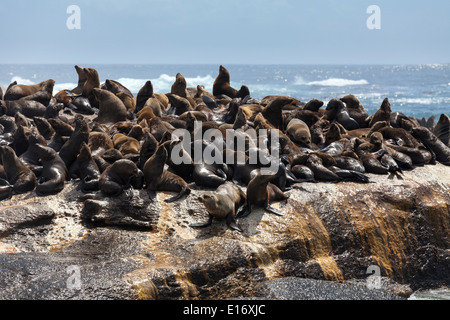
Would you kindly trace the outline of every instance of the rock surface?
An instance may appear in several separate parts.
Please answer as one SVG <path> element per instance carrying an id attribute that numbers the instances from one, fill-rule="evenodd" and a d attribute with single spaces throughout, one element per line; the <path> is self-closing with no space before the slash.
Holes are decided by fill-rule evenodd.
<path id="1" fill-rule="evenodd" d="M 342 183 L 336 184 L 319 183 L 298 185 L 305 190 L 292 190 L 288 202 L 273 205 L 286 215 L 282 218 L 257 209 L 250 216 L 239 221 L 245 232 L 241 233 L 228 229 L 224 221 L 215 221 L 211 227 L 201 230 L 189 228 L 190 224 L 207 220 L 207 211 L 197 199 L 204 191 L 194 189 L 189 197 L 171 204 L 163 202 L 170 194 L 159 193 L 157 202 L 150 202 L 145 190 L 135 190 L 132 200 L 125 194 L 117 198 L 107 199 L 98 195 L 84 196 L 77 188 L 77 183 L 68 183 L 63 192 L 55 196 L 39 197 L 34 193 L 16 196 L 0 204 L 0 299 L 232 299 L 236 298 L 299 299 L 338 297 L 339 291 L 347 299 L 389 299 L 399 297 L 386 292 L 364 296 L 368 289 L 356 286 L 353 291 L 346 290 L 351 286 L 347 281 L 366 281 L 369 268 L 379 268 L 380 275 L 414 290 L 450 286 L 450 167 L 438 165 L 418 168 L 404 173 L 403 178 L 369 175 L 373 184 Z M 297 293 L 299 286 L 310 288 L 311 295 Z M 273 288 L 265 295 L 261 296 L 261 288 Z"/>

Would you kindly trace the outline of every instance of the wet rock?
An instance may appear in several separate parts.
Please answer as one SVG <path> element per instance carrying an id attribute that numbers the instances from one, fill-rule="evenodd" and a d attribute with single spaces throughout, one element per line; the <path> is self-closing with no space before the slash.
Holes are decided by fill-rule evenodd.
<path id="1" fill-rule="evenodd" d="M 126 194 L 116 198 L 104 198 L 99 194 L 85 195 L 78 190 L 76 183 L 68 183 L 61 194 L 42 198 L 33 194 L 19 196 L 0 202 L 1 237 L 0 242 L 0 275 L 1 299 L 97 299 L 199 299 L 264 298 L 287 299 L 332 298 L 342 291 L 348 299 L 395 299 L 408 296 L 413 291 L 450 285 L 448 275 L 450 271 L 450 176 L 448 167 L 438 165 L 417 168 L 413 171 L 405 171 L 401 179 L 370 175 L 371 184 L 343 183 L 336 184 L 320 183 L 301 184 L 302 189 L 293 189 L 288 203 L 275 203 L 274 207 L 286 214 L 281 218 L 258 209 L 239 221 L 244 232 L 240 233 L 229 229 L 224 221 L 214 220 L 210 227 L 203 229 L 189 228 L 191 224 L 207 220 L 209 214 L 197 199 L 204 191 L 193 188 L 190 196 L 171 204 L 164 202 L 173 194 L 160 192 L 155 202 L 150 202 L 144 190 L 135 190 L 131 201 Z M 67 292 L 67 281 L 71 277 L 66 268 L 75 265 L 81 270 L 82 290 Z M 373 268 L 378 268 L 380 277 L 394 282 L 382 283 L 382 292 L 367 291 L 367 280 Z M 271 295 L 261 294 L 261 284 L 269 285 Z M 305 296 L 299 296 L 301 287 L 305 290 Z"/>

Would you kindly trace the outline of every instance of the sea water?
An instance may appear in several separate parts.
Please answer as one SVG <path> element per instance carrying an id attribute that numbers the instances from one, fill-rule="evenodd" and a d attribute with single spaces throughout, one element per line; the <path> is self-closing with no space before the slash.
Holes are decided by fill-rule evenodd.
<path id="1" fill-rule="evenodd" d="M 268 95 L 286 95 L 294 97 L 304 102 L 314 99 L 322 100 L 327 104 L 329 100 L 349 94 L 353 94 L 359 98 L 369 114 L 376 112 L 385 97 L 390 99 L 392 110 L 420 118 L 433 115 L 437 117 L 443 113 L 450 115 L 450 64 L 434 64 L 432 65 L 223 65 L 231 72 L 231 86 L 239 89 L 242 84 L 248 86 L 253 98 L 260 99 Z M 189 87 L 204 86 L 207 90 L 212 91 L 212 87 L 219 70 L 219 65 L 103 65 L 81 64 L 82 66 L 95 68 L 99 73 L 101 82 L 109 79 L 119 81 L 136 95 L 146 81 L 151 80 L 156 93 L 169 93 L 177 73 L 181 73 L 186 79 Z M 0 65 L 0 85 L 5 89 L 11 82 L 16 81 L 21 84 L 32 84 L 49 79 L 55 79 L 54 93 L 64 89 L 71 89 L 77 86 L 78 77 L 73 65 L 30 65 Z"/>

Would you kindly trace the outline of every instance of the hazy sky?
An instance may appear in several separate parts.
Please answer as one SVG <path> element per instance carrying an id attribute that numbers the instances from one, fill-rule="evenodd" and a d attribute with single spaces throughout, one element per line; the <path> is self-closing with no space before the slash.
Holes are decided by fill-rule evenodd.
<path id="1" fill-rule="evenodd" d="M 2 0 L 0 4 L 2 39 L 0 54 L 0 63 L 66 63 L 75 64 L 98 63 L 119 63 L 142 64 L 166 63 L 181 64 L 197 63 L 226 64 L 373 64 L 445 63 L 450 62 L 450 0 L 419 1 L 415 0 L 317 0 L 313 1 L 289 0 L 116 0 Z M 81 30 L 69 30 L 65 24 L 70 15 L 66 12 L 69 5 L 78 5 L 81 11 Z M 370 15 L 366 11 L 370 5 L 378 5 L 381 10 L 381 30 L 369 30 L 365 24 Z"/>

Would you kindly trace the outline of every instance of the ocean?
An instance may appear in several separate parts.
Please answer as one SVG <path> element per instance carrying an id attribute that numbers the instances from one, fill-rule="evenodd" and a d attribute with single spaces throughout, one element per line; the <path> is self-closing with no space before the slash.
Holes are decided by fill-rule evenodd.
<path id="1" fill-rule="evenodd" d="M 347 94 L 353 94 L 359 98 L 369 114 L 376 113 L 384 98 L 389 97 L 393 111 L 420 118 L 433 115 L 437 117 L 443 113 L 450 115 L 450 64 L 434 64 L 430 65 L 224 65 L 231 73 L 231 85 L 239 89 L 241 85 L 247 85 L 253 98 L 260 99 L 268 95 L 288 95 L 305 102 L 315 98 L 326 102 L 334 98 L 339 98 Z M 219 65 L 87 65 L 82 66 L 95 68 L 99 73 L 101 82 L 109 79 L 118 81 L 136 94 L 146 81 L 151 80 L 156 93 L 169 93 L 177 73 L 183 74 L 189 86 L 203 85 L 207 90 L 212 91 L 212 85 L 218 73 Z M 29 65 L 0 65 L 0 85 L 4 89 L 13 81 L 23 84 L 31 84 L 53 78 L 56 83 L 54 93 L 64 89 L 71 89 L 76 87 L 78 79 L 73 65 Z"/>

